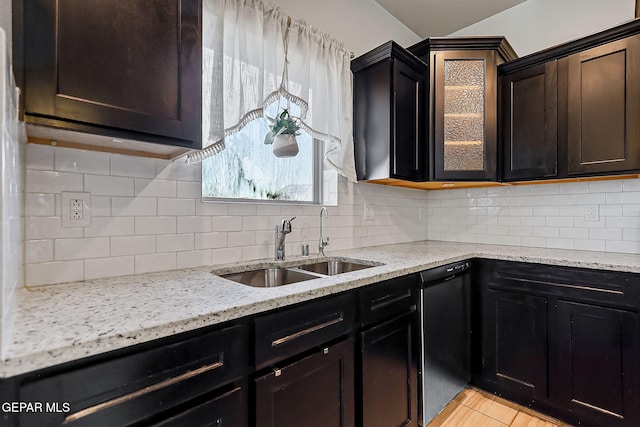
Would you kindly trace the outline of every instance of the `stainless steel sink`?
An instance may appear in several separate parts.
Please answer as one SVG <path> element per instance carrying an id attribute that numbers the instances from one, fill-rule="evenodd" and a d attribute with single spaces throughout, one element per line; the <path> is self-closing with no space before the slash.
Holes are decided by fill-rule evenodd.
<path id="1" fill-rule="evenodd" d="M 246 285 L 256 287 L 275 287 L 294 283 L 318 278 L 319 276 L 306 273 L 293 269 L 275 267 L 273 268 L 268 268 L 221 275 L 220 277 Z"/>
<path id="2" fill-rule="evenodd" d="M 328 260 L 310 264 L 297 266 L 301 269 L 319 274 L 332 276 L 338 274 L 365 269 L 375 266 L 353 262 L 338 260 Z"/>

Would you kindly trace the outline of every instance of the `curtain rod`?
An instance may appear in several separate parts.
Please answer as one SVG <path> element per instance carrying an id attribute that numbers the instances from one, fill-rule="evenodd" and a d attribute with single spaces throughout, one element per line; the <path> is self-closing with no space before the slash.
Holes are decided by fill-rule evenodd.
<path id="1" fill-rule="evenodd" d="M 292 17 L 288 15 L 287 18 L 287 28 L 291 27 Z M 355 55 L 356 54 L 352 51 L 346 51 L 349 53 L 350 59 L 354 59 Z"/>

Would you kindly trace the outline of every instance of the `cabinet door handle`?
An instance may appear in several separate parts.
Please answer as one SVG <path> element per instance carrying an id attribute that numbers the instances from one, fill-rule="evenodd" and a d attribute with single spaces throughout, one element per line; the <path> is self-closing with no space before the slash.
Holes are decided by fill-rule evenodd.
<path id="1" fill-rule="evenodd" d="M 102 403 L 90 407 L 71 414 L 65 418 L 63 425 L 96 413 L 131 400 L 159 390 L 196 376 L 219 368 L 225 364 L 222 360 L 211 364 L 206 365 L 192 371 L 189 371 L 175 377 L 169 378 L 163 381 L 132 392 Z"/>
<path id="2" fill-rule="evenodd" d="M 370 306 L 370 310 L 374 311 L 394 303 L 402 300 L 406 298 L 411 298 L 411 290 L 407 289 L 404 293 L 397 295 L 392 294 L 372 300 Z"/>
<path id="3" fill-rule="evenodd" d="M 299 338 L 303 336 L 320 330 L 339 323 L 343 321 L 344 318 L 341 313 L 340 316 L 336 318 L 310 327 L 305 329 L 286 336 L 272 341 L 271 346 L 274 347 L 284 344 L 292 340 Z"/>

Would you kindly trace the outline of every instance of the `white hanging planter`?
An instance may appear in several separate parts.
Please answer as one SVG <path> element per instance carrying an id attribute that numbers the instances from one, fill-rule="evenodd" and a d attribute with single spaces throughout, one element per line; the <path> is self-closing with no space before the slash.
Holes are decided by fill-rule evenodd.
<path id="1" fill-rule="evenodd" d="M 278 134 L 273 139 L 273 154 L 277 157 L 286 158 L 290 157 L 294 157 L 298 154 L 299 150 L 298 144 L 295 135 L 291 134 Z"/>

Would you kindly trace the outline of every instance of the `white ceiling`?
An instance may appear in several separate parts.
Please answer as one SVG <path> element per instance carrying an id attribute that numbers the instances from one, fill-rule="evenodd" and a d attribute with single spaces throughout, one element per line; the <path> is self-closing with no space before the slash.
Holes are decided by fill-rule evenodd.
<path id="1" fill-rule="evenodd" d="M 526 0 L 374 0 L 422 38 L 445 36 L 521 3 Z"/>

